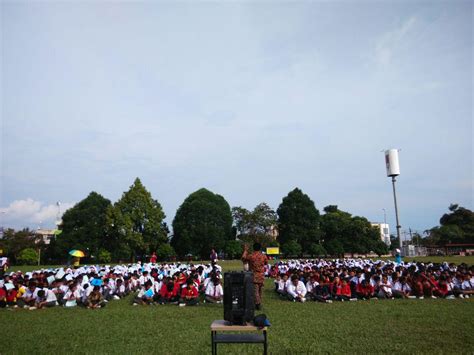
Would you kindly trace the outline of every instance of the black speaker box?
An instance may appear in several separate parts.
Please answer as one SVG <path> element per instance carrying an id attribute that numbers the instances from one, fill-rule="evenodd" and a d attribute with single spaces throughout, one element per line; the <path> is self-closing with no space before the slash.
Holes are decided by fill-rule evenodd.
<path id="1" fill-rule="evenodd" d="M 236 324 L 241 325 L 252 321 L 254 317 L 254 297 L 253 272 L 228 272 L 224 274 L 224 320 Z"/>

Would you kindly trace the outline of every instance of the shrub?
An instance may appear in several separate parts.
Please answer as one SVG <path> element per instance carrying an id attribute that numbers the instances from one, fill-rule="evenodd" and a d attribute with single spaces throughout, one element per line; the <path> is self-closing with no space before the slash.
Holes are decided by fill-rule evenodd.
<path id="1" fill-rule="evenodd" d="M 28 265 L 33 265 L 37 263 L 38 261 L 38 254 L 35 249 L 31 248 L 27 248 L 22 250 L 19 254 L 17 258 L 17 260 L 19 264 Z"/>
<path id="2" fill-rule="evenodd" d="M 112 259 L 112 256 L 110 252 L 104 249 L 100 249 L 99 251 L 98 258 L 99 262 L 102 263 L 110 263 Z"/>

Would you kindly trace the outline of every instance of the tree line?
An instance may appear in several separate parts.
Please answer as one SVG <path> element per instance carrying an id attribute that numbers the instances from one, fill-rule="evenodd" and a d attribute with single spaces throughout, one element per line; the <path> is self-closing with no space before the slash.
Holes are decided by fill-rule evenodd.
<path id="1" fill-rule="evenodd" d="M 239 257 L 242 250 L 242 243 L 253 244 L 256 240 L 264 247 L 279 246 L 284 256 L 338 256 L 344 253 L 355 253 L 362 254 L 372 252 L 381 255 L 388 252 L 388 248 L 381 240 L 378 228 L 374 228 L 365 217 L 354 216 L 334 205 L 325 206 L 321 214 L 309 196 L 298 188 L 291 191 L 282 200 L 276 211 L 263 202 L 251 210 L 238 206 L 231 208 L 224 197 L 203 188 L 190 194 L 179 207 L 172 222 L 172 233 L 164 220 L 165 216 L 161 205 L 137 178 L 127 191 L 114 203 L 96 192 L 92 192 L 84 199 L 64 213 L 59 234 L 51 239 L 49 245 L 36 244 L 28 230 L 19 231 L 7 230 L 0 244 L 0 249 L 15 262 L 22 260 L 21 251 L 32 248 L 25 254 L 34 260 L 33 252 L 40 247 L 43 251 L 42 258 L 45 263 L 64 262 L 70 249 L 79 249 L 85 252 L 90 262 L 101 262 L 142 260 L 155 252 L 160 260 L 168 260 L 175 257 L 184 258 L 208 258 L 211 248 L 223 253 L 229 258 Z M 433 228 L 430 238 L 439 242 L 448 240 L 454 242 L 474 240 L 474 212 L 452 204 L 450 214 L 446 214 L 440 219 L 441 226 Z"/>

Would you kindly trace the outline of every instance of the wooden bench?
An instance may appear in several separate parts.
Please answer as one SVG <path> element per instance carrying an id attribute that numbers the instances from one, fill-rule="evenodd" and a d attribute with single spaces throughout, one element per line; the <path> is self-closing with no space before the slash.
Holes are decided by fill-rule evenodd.
<path id="1" fill-rule="evenodd" d="M 211 325 L 212 354 L 217 355 L 217 344 L 232 343 L 240 343 L 263 344 L 264 348 L 264 355 L 267 355 L 267 327 L 259 328 L 251 324 L 243 325 L 232 325 L 228 322 L 223 320 L 216 320 Z M 228 332 L 259 332 L 256 334 L 226 333 Z M 220 334 L 217 332 L 223 332 Z"/>

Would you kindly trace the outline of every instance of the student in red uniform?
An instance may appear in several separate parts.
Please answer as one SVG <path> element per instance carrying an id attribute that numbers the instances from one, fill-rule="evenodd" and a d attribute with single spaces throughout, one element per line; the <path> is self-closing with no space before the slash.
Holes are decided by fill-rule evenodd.
<path id="1" fill-rule="evenodd" d="M 343 301 L 345 301 L 350 300 L 351 296 L 351 289 L 346 279 L 342 279 L 344 280 L 338 282 L 336 285 L 336 300 Z"/>
<path id="2" fill-rule="evenodd" d="M 0 287 L 0 308 L 5 308 L 7 306 L 7 302 L 6 298 L 7 294 L 6 290 L 4 286 Z"/>
<path id="3" fill-rule="evenodd" d="M 186 287 L 183 287 L 181 291 L 180 299 L 179 304 L 181 306 L 193 306 L 198 304 L 198 296 L 199 294 L 197 289 L 194 285 L 194 283 L 192 279 L 191 278 L 186 281 Z"/>
<path id="4" fill-rule="evenodd" d="M 357 297 L 360 299 L 369 299 L 373 297 L 375 297 L 375 291 L 373 286 L 365 279 L 362 282 L 357 285 L 356 289 Z"/>
<path id="5" fill-rule="evenodd" d="M 162 286 L 160 290 L 160 297 L 159 302 L 162 304 L 169 303 L 173 302 L 175 298 L 175 294 L 174 291 L 175 285 L 172 279 L 166 278 L 163 281 L 163 282 Z"/>

